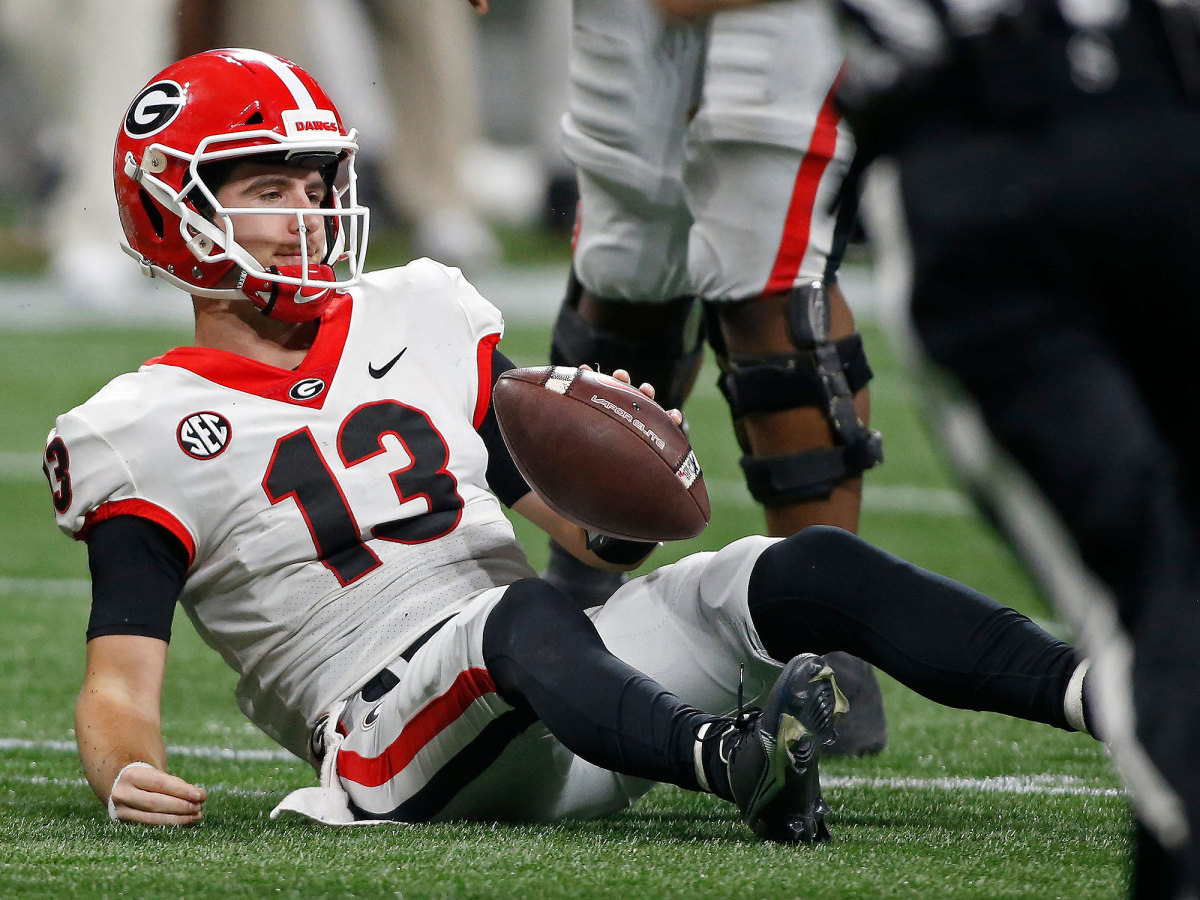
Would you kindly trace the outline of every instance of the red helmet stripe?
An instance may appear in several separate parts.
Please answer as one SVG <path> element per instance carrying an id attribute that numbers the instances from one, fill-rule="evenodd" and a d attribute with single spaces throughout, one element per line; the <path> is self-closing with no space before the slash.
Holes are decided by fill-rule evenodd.
<path id="1" fill-rule="evenodd" d="M 294 97 L 297 109 L 316 109 L 317 106 L 308 90 L 302 81 L 291 68 L 287 66 L 277 57 L 261 51 L 248 49 L 242 49 L 240 53 L 261 62 L 268 67 L 277 75 Z"/>

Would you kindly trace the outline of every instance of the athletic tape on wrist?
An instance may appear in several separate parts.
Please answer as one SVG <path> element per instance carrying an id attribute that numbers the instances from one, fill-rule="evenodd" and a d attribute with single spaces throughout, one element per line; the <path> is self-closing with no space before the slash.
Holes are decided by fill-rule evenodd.
<path id="1" fill-rule="evenodd" d="M 117 822 L 119 820 L 115 804 L 112 795 L 125 772 L 132 768 L 156 768 L 148 763 L 140 761 L 136 761 L 128 764 L 121 768 L 113 782 L 108 799 L 107 804 L 108 813 L 110 821 Z"/>

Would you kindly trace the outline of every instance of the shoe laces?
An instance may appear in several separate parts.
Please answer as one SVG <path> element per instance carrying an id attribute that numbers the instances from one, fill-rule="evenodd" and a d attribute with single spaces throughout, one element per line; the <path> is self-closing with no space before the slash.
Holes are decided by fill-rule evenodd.
<path id="1" fill-rule="evenodd" d="M 737 714 L 731 717 L 721 717 L 701 736 L 697 727 L 696 738 L 703 744 L 718 743 L 717 754 L 722 763 L 728 765 L 731 757 L 730 749 L 738 746 L 743 736 L 751 730 L 762 713 L 758 707 L 746 707 L 744 700 L 744 664 L 739 664 L 739 678 L 737 696 Z M 733 736 L 732 740 L 725 740 Z"/>

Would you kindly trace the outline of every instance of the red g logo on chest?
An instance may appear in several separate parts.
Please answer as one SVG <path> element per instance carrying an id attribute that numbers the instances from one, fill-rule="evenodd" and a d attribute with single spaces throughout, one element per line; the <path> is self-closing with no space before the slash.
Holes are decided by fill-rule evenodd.
<path id="1" fill-rule="evenodd" d="M 219 413 L 209 411 L 195 412 L 181 420 L 177 429 L 177 439 L 180 447 L 185 453 L 193 458 L 203 460 L 215 458 L 225 450 L 231 440 L 232 430 L 229 421 Z"/>

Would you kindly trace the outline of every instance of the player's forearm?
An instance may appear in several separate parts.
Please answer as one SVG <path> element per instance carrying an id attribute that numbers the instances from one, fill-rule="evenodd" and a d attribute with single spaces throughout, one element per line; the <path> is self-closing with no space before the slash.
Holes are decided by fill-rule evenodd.
<path id="1" fill-rule="evenodd" d="M 85 684 L 77 702 L 75 719 L 77 743 L 81 764 L 88 782 L 100 800 L 106 802 L 118 773 L 131 762 L 144 762 L 165 771 L 167 760 L 158 717 L 121 698 L 112 696 L 99 687 Z"/>
<path id="2" fill-rule="evenodd" d="M 560 530 L 556 533 L 551 532 L 551 536 L 574 556 L 588 566 L 607 571 L 629 571 L 640 565 L 641 559 L 634 562 L 616 562 L 606 559 L 589 549 L 588 543 L 588 533 L 583 529 L 568 523 L 568 528 Z"/>
<path id="3" fill-rule="evenodd" d="M 588 548 L 588 535 L 584 529 L 568 521 L 552 509 L 535 493 L 531 491 L 513 504 L 512 509 L 542 529 L 571 554 L 584 563 L 595 568 L 610 571 L 628 571 L 637 567 L 645 556 L 635 562 L 612 562 L 601 557 Z"/>
<path id="4" fill-rule="evenodd" d="M 94 637 L 88 642 L 86 676 L 76 707 L 77 742 L 83 770 L 94 792 L 107 806 L 112 819 L 152 826 L 191 826 L 200 823 L 207 791 L 165 771 L 166 756 L 162 738 L 159 707 L 168 646 L 165 640 L 137 635 L 117 634 Z"/>

